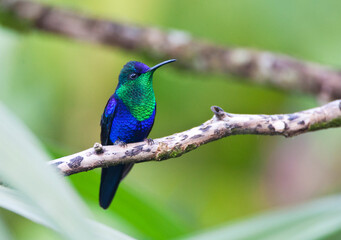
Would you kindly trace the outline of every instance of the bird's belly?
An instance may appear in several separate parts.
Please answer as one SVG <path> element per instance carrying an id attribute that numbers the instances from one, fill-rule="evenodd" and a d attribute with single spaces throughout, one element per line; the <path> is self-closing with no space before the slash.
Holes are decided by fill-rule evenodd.
<path id="1" fill-rule="evenodd" d="M 154 120 L 155 116 L 155 111 L 151 117 L 145 120 L 141 121 L 136 120 L 129 112 L 121 112 L 116 115 L 113 121 L 110 134 L 110 139 L 113 143 L 117 140 L 124 141 L 122 142 L 128 143 L 142 141 L 147 137 L 153 125 Z"/>

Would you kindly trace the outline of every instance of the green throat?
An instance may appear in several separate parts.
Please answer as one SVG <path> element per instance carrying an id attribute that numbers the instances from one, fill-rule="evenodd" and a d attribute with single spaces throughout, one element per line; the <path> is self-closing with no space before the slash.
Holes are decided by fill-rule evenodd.
<path id="1" fill-rule="evenodd" d="M 149 74 L 144 74 L 134 81 L 125 82 L 125 84 L 121 85 L 116 91 L 117 96 L 120 98 L 129 110 L 132 115 L 139 121 L 147 120 L 153 113 L 155 108 L 155 97 L 152 85 L 152 76 Z"/>

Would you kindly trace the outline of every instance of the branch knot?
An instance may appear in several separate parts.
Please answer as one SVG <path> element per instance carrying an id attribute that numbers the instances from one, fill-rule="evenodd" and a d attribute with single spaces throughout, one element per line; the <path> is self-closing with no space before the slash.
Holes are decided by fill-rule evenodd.
<path id="1" fill-rule="evenodd" d="M 103 153 L 103 146 L 99 143 L 95 143 L 93 147 L 97 155 L 98 154 Z"/>
<path id="2" fill-rule="evenodd" d="M 218 106 L 212 106 L 211 109 L 212 111 L 215 115 L 218 120 L 222 120 L 225 116 L 225 113 L 223 109 Z"/>

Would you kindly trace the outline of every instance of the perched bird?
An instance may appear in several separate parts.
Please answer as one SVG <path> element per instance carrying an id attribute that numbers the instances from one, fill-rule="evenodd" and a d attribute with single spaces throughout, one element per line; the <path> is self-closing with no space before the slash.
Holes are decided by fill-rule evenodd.
<path id="1" fill-rule="evenodd" d="M 102 115 L 101 122 L 101 141 L 102 145 L 109 145 L 118 144 L 122 146 L 128 143 L 137 142 L 145 140 L 150 132 L 154 123 L 156 111 L 156 102 L 152 84 L 153 75 L 156 69 L 164 65 L 175 61 L 175 59 L 171 59 L 158 64 L 150 68 L 143 63 L 135 61 L 131 61 L 126 64 L 120 72 L 118 84 L 114 93 L 109 99 Z M 133 162 L 129 164 L 122 164 L 102 169 L 100 188 L 99 201 L 101 207 L 107 209 L 111 203 L 121 180 L 126 176 L 133 166 Z"/>

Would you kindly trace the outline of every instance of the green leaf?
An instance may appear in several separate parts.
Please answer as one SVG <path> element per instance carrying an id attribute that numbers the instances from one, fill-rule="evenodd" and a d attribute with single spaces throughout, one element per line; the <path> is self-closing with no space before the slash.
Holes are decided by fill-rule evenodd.
<path id="1" fill-rule="evenodd" d="M 39 207 L 37 206 L 28 198 L 16 191 L 2 186 L 0 186 L 0 207 L 6 209 L 24 217 L 32 221 L 50 228 L 55 229 L 55 226 Z"/>
<path id="2" fill-rule="evenodd" d="M 0 207 L 1 207 L 16 213 L 39 224 L 43 225 L 50 228 L 55 229 L 56 227 L 51 223 L 49 219 L 37 206 L 26 197 L 22 194 L 15 190 L 0 186 Z M 86 220 L 96 231 L 95 236 L 96 234 L 96 239 L 114 239 L 112 238 L 119 239 L 133 239 L 129 237 L 100 223 L 90 220 Z"/>
<path id="3" fill-rule="evenodd" d="M 115 203 L 110 210 L 120 216 L 149 238 L 152 239 L 165 239 L 183 235 L 188 227 L 184 221 L 172 214 L 169 210 L 165 208 L 159 203 L 146 195 L 125 185 L 123 186 L 125 187 L 119 190 L 120 197 L 116 199 Z"/>
<path id="4" fill-rule="evenodd" d="M 6 225 L 2 219 L 1 217 L 0 220 L 0 239 L 2 239 L 11 240 L 12 238 L 12 237 Z"/>
<path id="5" fill-rule="evenodd" d="M 243 221 L 228 225 L 215 229 L 184 238 L 188 240 L 191 239 L 201 240 L 208 239 L 222 239 L 255 240 L 260 239 L 264 240 L 283 239 L 300 239 L 305 240 L 320 239 L 324 239 L 337 232 L 341 231 L 341 196 L 334 196 L 315 201 L 295 208 L 281 210 L 262 215 Z"/>
<path id="6" fill-rule="evenodd" d="M 89 214 L 82 202 L 62 176 L 57 174 L 55 170 L 46 164 L 49 159 L 42 149 L 43 149 L 37 140 L 23 124 L 22 124 L 0 103 L 0 177 L 1 181 L 17 189 L 18 193 L 6 191 L 2 188 L 3 198 L 1 202 L 4 207 L 20 214 L 34 221 L 50 227 L 62 234 L 66 239 L 113 239 L 132 239 L 120 233 L 97 223 L 94 224 L 89 221 Z M 111 234 L 103 236 L 102 229 Z"/>

